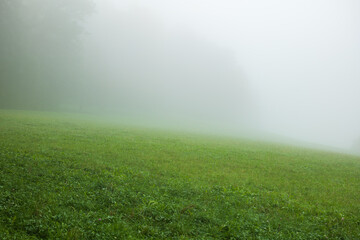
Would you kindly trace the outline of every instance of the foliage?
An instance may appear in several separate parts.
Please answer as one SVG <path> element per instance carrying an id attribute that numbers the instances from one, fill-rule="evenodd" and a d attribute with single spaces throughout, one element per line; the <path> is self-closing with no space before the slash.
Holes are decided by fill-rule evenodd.
<path id="1" fill-rule="evenodd" d="M 360 239 L 360 204 L 359 199 L 360 181 L 360 161 L 359 157 L 235 139 L 164 132 L 101 123 L 91 120 L 85 120 L 81 116 L 10 111 L 0 111 L 0 239 L 299 239 Z"/>
<path id="2" fill-rule="evenodd" d="M 74 83 L 74 79 L 79 78 L 79 72 L 81 64 L 80 57 L 79 38 L 83 30 L 81 22 L 87 14 L 91 13 L 92 5 L 88 0 L 67 0 L 63 1 L 51 0 L 34 0 L 30 1 L 18 0 L 1 0 L 0 5 L 0 106 L 9 108 L 54 109 L 59 103 L 59 99 L 74 98 L 74 92 L 77 88 Z M 60 95 L 66 93 L 66 96 Z"/>

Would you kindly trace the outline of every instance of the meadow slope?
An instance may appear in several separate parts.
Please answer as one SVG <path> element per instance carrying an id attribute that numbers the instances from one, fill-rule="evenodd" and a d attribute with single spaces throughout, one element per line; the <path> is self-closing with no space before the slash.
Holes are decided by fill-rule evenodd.
<path id="1" fill-rule="evenodd" d="M 123 125 L 108 124 L 93 121 L 77 115 L 0 110 L 0 239 L 218 239 L 360 239 L 360 157 L 274 144 L 228 138 L 142 129 Z"/>

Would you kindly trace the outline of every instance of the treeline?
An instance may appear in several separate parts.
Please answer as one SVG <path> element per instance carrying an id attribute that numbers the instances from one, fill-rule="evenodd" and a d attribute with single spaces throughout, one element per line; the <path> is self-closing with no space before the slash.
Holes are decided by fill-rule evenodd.
<path id="1" fill-rule="evenodd" d="M 0 107 L 5 108 L 36 109 L 56 109 L 65 101 L 72 102 L 76 96 L 76 89 L 80 87 L 75 79 L 79 78 L 81 74 L 82 56 L 79 39 L 83 31 L 82 21 L 92 10 L 92 4 L 87 0 L 65 0 L 61 1 L 51 0 L 0 0 Z"/>
<path id="2" fill-rule="evenodd" d="M 179 29 L 167 29 L 152 13 L 137 7 L 102 12 L 89 0 L 1 0 L 0 5 L 0 68 L 0 108 L 10 108 L 44 110 L 67 110 L 89 112 L 119 113 L 125 115 L 133 115 L 145 117 L 162 117 L 203 122 L 216 122 L 238 124 L 248 118 L 249 98 L 247 89 L 235 57 L 230 52 L 203 39 L 195 34 Z"/>

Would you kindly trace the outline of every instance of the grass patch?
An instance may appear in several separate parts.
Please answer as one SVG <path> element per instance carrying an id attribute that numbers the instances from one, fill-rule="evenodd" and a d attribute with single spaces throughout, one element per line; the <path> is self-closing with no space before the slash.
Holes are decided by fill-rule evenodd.
<path id="1" fill-rule="evenodd" d="M 84 119 L 80 116 L 49 113 L 40 113 L 2 110 L 0 117 L 0 239 L 218 239 L 360 239 L 360 157 L 279 145 L 226 138 L 156 131 L 123 126 L 117 126 Z"/>

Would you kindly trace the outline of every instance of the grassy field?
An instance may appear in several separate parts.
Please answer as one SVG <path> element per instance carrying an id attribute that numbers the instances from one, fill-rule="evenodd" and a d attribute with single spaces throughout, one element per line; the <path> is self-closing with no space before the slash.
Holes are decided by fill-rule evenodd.
<path id="1" fill-rule="evenodd" d="M 89 120 L 79 116 L 66 114 L 25 112 L 0 110 L 0 239 L 218 239 L 360 239 L 360 157 L 279 145 L 219 137 L 204 136 L 112 125 Z"/>

